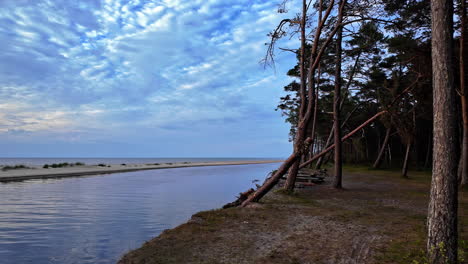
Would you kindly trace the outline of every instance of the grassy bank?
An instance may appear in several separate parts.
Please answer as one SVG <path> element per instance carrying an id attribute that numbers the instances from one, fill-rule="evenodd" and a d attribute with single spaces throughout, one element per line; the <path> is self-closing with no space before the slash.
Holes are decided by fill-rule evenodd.
<path id="1" fill-rule="evenodd" d="M 132 263 L 372 263 L 425 263 L 425 222 L 429 192 L 430 172 L 410 171 L 410 179 L 402 179 L 397 171 L 371 170 L 361 167 L 347 167 L 345 171 L 344 190 L 338 191 L 333 189 L 327 184 L 299 190 L 293 195 L 285 195 L 278 191 L 270 193 L 260 204 L 253 205 L 249 208 L 234 208 L 201 212 L 193 216 L 189 222 L 174 229 L 165 231 L 158 237 L 146 243 L 140 248 L 125 255 L 119 263 L 125 264 Z M 467 259 L 468 246 L 466 242 L 468 238 L 468 192 L 460 192 L 459 224 L 461 257 Z"/>

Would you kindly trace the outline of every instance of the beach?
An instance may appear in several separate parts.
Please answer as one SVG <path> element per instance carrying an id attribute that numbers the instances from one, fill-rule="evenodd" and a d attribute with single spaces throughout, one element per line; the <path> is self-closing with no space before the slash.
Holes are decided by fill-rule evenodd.
<path id="1" fill-rule="evenodd" d="M 22 181 L 26 180 L 55 178 L 74 177 L 116 173 L 146 170 L 167 169 L 174 168 L 193 167 L 212 166 L 241 165 L 271 163 L 281 162 L 281 160 L 246 160 L 242 161 L 227 161 L 205 162 L 185 162 L 163 163 L 141 164 L 108 164 L 90 165 L 68 166 L 56 168 L 45 168 L 42 166 L 29 166 L 26 168 L 13 169 L 7 170 L 0 170 L 0 182 L 4 183 L 9 182 Z"/>

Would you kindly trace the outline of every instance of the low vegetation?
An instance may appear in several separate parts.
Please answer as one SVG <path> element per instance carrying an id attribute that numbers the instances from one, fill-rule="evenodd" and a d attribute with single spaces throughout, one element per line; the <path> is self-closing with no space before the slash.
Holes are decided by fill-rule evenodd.
<path id="1" fill-rule="evenodd" d="M 20 165 L 16 165 L 10 166 L 11 165 L 4 166 L 2 167 L 2 171 L 14 170 L 19 169 L 27 169 L 31 168 L 22 164 L 18 164 Z"/>
<path id="2" fill-rule="evenodd" d="M 63 163 L 55 163 L 48 165 L 50 164 L 45 164 L 44 163 L 43 168 L 49 169 L 47 168 L 58 168 L 69 167 L 80 166 L 84 166 L 85 164 L 86 163 L 79 162 L 71 163 L 65 162 Z"/>

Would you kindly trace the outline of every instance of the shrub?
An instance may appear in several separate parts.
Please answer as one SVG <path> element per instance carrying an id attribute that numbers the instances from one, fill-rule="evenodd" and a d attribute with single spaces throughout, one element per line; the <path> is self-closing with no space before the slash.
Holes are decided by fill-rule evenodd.
<path id="1" fill-rule="evenodd" d="M 24 165 L 20 164 L 18 165 L 12 166 L 8 166 L 8 165 L 3 167 L 2 170 L 5 171 L 19 169 L 27 169 L 31 168 Z"/>

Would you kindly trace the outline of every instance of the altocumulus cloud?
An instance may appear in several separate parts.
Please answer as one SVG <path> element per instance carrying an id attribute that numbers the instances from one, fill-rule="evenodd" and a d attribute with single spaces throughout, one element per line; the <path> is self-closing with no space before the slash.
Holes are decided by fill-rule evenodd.
<path id="1" fill-rule="evenodd" d="M 0 4 L 0 97 L 0 143 L 3 147 L 0 156 L 53 155 L 74 156 L 285 156 L 290 148 L 287 139 L 288 128 L 274 109 L 284 86 L 289 81 L 283 72 L 294 64 L 293 56 L 280 53 L 278 73 L 264 69 L 258 62 L 264 55 L 268 32 L 276 26 L 283 15 L 276 13 L 277 2 L 262 0 L 215 0 L 192 1 L 170 0 L 155 1 L 131 0 L 93 0 L 79 1 L 57 0 L 2 0 Z M 93 149 L 94 153 L 88 153 L 77 145 Z"/>

